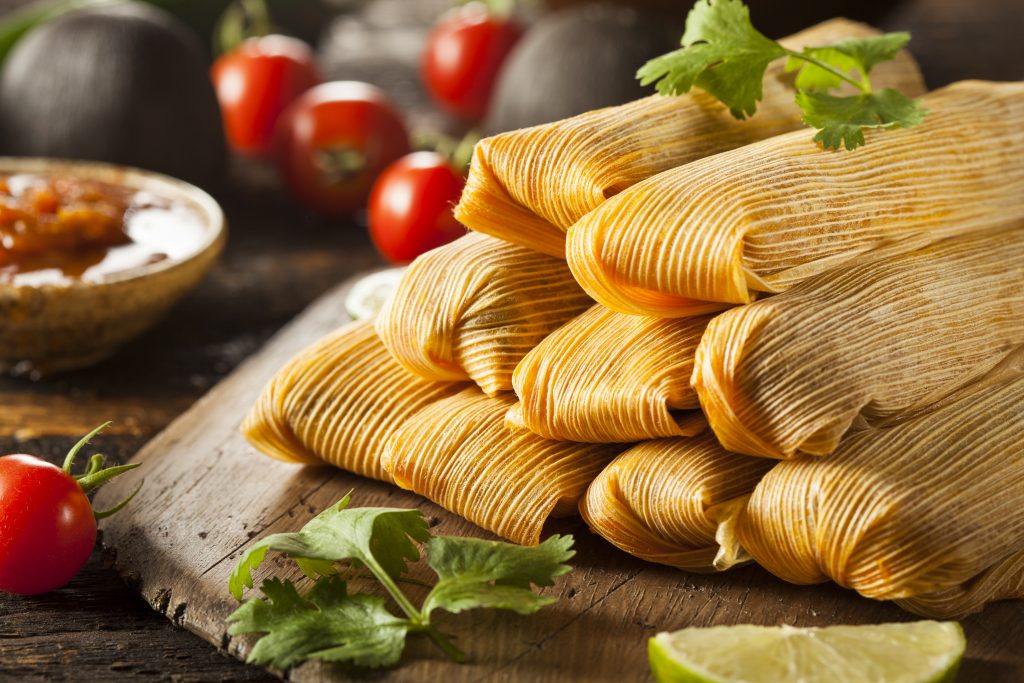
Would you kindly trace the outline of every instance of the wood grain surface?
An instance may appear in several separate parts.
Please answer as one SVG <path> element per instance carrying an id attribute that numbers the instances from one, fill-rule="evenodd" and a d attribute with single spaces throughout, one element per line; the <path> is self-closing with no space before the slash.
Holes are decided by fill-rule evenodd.
<path id="1" fill-rule="evenodd" d="M 233 229 L 223 261 L 198 290 L 184 300 L 161 325 L 96 368 L 38 382 L 0 378 L 0 452 L 30 452 L 58 462 L 80 434 L 108 418 L 118 424 L 95 445 L 116 460 L 124 461 L 255 351 L 310 301 L 353 273 L 380 264 L 359 223 L 319 221 L 301 213 L 284 197 L 269 168 L 239 164 L 226 186 L 216 191 Z M 127 587 L 98 553 L 72 584 L 50 596 L 25 598 L 0 594 L 0 681 L 266 681 L 274 678 L 260 669 L 244 665 L 164 619 Z M 749 621 L 773 622 L 779 614 L 805 624 L 802 610 L 788 604 L 803 591 L 767 580 L 760 570 L 748 569 L 723 577 L 681 579 L 677 573 L 631 560 L 591 538 L 581 543 L 581 555 L 553 613 L 562 615 L 565 628 L 604 652 L 606 626 L 622 622 L 647 633 L 688 623 L 711 623 L 726 610 Z M 912 47 L 932 88 L 965 77 L 1024 79 L 1024 45 L 1019 35 L 1024 19 L 1022 0 L 893 0 L 878 23 L 889 30 L 910 30 L 914 36 Z M 425 104 L 416 63 L 427 25 L 448 0 L 367 0 L 329 26 L 321 53 L 328 77 L 366 79 L 383 86 L 412 115 L 417 126 L 459 129 Z M 1022 680 L 1018 632 L 1005 624 L 1024 621 L 1024 609 L 1010 603 L 996 606 L 968 623 L 972 653 L 960 681 Z M 489 629 L 494 618 L 532 648 L 520 659 L 537 670 L 564 654 L 572 662 L 572 650 L 554 649 L 532 619 L 502 616 L 451 620 L 466 632 Z M 814 594 L 832 596 L 834 612 L 852 621 L 905 616 L 894 608 L 878 607 L 836 589 L 820 588 Z M 644 585 L 600 583 L 601 573 L 619 569 L 648 578 Z M 610 619 L 591 620 L 591 613 L 605 614 L 607 600 L 626 602 L 622 612 Z M 496 652 L 466 636 L 462 644 L 479 657 Z M 357 504 L 367 504 L 373 485 L 359 482 Z M 418 644 L 407 652 L 408 659 L 434 654 Z M 24 4 L 27 0 L 0 0 L 0 12 Z M 820 616 L 829 617 L 828 607 L 813 608 Z M 253 467 L 271 466 L 254 457 Z M 746 596 L 764 595 L 757 603 Z"/>
<path id="2" fill-rule="evenodd" d="M 352 489 L 354 506 L 419 507 L 440 533 L 489 537 L 483 531 L 413 494 L 325 467 L 304 467 L 272 461 L 256 452 L 236 430 L 269 377 L 295 353 L 343 322 L 343 287 L 330 292 L 143 449 L 136 458 L 146 479 L 147 496 L 103 525 L 104 545 L 114 553 L 114 566 L 158 612 L 234 655 L 244 656 L 253 640 L 227 637 L 225 618 L 238 606 L 226 591 L 227 579 L 240 553 L 257 538 L 275 532 L 293 531 Z M 574 532 L 579 544 L 574 571 L 549 590 L 560 602 L 531 617 L 481 612 L 451 617 L 444 625 L 472 657 L 466 665 L 451 664 L 421 641 L 409 650 L 402 667 L 373 677 L 385 681 L 601 681 L 642 680 L 647 676 L 646 639 L 655 632 L 688 626 L 739 623 L 818 625 L 908 620 L 914 618 L 892 605 L 873 602 L 832 586 L 792 587 L 753 567 L 717 576 L 694 575 L 633 560 L 589 532 L 577 522 L 566 522 L 558 530 Z M 1017 681 L 1024 679 L 1024 654 L 1016 646 L 1024 637 L 1021 603 L 999 603 L 964 622 L 970 648 L 964 680 Z M 281 674 L 290 680 L 312 683 L 351 679 L 350 672 L 313 663 Z M 98 505 L 107 506 L 130 492 L 136 482 L 127 476 L 100 492 Z M 262 566 L 256 580 L 283 573 L 300 578 L 290 563 L 278 557 Z"/>

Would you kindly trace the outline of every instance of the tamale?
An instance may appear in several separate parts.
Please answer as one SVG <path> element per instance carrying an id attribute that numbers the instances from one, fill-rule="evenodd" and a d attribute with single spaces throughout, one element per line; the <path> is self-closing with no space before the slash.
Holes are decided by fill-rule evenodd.
<path id="1" fill-rule="evenodd" d="M 325 462 L 362 476 L 391 481 L 379 463 L 385 440 L 408 417 L 426 405 L 456 393 L 466 384 L 425 381 L 407 372 L 393 360 L 378 338 L 369 322 L 362 321 L 347 325 L 312 345 L 294 358 L 271 379 L 240 428 L 251 444 L 268 456 L 285 461 L 310 464 Z"/>
<path id="2" fill-rule="evenodd" d="M 407 421 L 387 442 L 382 459 L 383 466 L 397 485 L 412 490 L 485 529 L 518 543 L 531 545 L 539 542 L 546 519 L 576 514 L 578 501 L 589 484 L 622 447 L 549 441 L 524 430 L 510 431 L 504 425 L 504 416 L 514 399 L 507 396 L 489 397 L 472 387 L 425 408 Z"/>
<path id="3" fill-rule="evenodd" d="M 724 447 L 741 453 L 785 459 L 800 454 L 824 455 L 833 451 L 851 426 L 873 424 L 896 414 L 915 410 L 986 373 L 1002 359 L 1010 347 L 1024 343 L 1024 222 L 1017 228 L 945 240 L 915 251 L 901 253 L 898 246 L 882 249 L 806 281 L 784 293 L 726 312 L 710 322 L 697 350 L 693 382 L 708 420 Z"/>
<path id="4" fill-rule="evenodd" d="M 482 234 L 470 234 L 421 256 L 410 265 L 396 291 L 377 318 L 376 329 L 387 348 L 406 369 L 428 380 L 472 380 L 488 395 L 512 388 L 512 372 L 523 356 L 553 330 L 594 304 L 575 282 L 564 261 Z"/>
<path id="5" fill-rule="evenodd" d="M 727 568 L 747 560 L 747 556 L 735 545 L 720 546 L 717 538 L 734 536 L 725 526 L 733 524 L 747 498 L 763 475 L 774 465 L 773 461 L 726 452 L 710 434 L 694 438 L 677 438 L 649 441 L 635 446 L 621 454 L 606 467 L 591 484 L 580 504 L 582 516 L 591 529 L 619 548 L 642 559 L 697 572 L 707 572 Z"/>
<path id="6" fill-rule="evenodd" d="M 747 121 L 736 120 L 716 99 L 701 91 L 678 97 L 656 95 L 619 106 L 597 110 L 557 122 L 500 134 L 480 141 L 475 149 L 467 182 L 455 215 L 465 226 L 560 258 L 564 254 L 565 230 L 607 198 L 652 175 L 697 159 L 802 127 L 801 114 L 794 102 L 791 74 L 785 74 L 782 60 L 769 65 L 757 114 Z M 791 49 L 827 44 L 845 38 L 879 34 L 872 27 L 842 19 L 832 19 L 780 41 Z M 881 64 L 872 72 L 872 82 L 879 87 L 892 87 L 915 97 L 925 91 L 922 78 L 912 58 L 904 51 L 894 61 Z"/>
<path id="7" fill-rule="evenodd" d="M 520 401 L 508 413 L 509 426 L 524 427 L 545 438 L 587 442 L 632 442 L 661 437 L 695 435 L 706 427 L 695 392 L 689 387 L 696 347 L 710 318 L 664 319 L 619 314 L 597 305 L 555 331 L 524 357 L 513 373 L 513 384 Z"/>
<path id="8" fill-rule="evenodd" d="M 995 370 L 997 380 L 980 382 L 955 394 L 938 407 L 881 429 L 864 430 L 847 438 L 835 453 L 826 458 L 805 457 L 778 463 L 755 488 L 736 525 L 739 541 L 758 563 L 785 580 L 806 585 L 830 579 L 873 599 L 898 599 L 922 615 L 951 618 L 981 608 L 988 600 L 1021 596 L 1021 557 L 1024 547 L 1024 370 L 1018 353 L 1006 367 Z"/>
<path id="9" fill-rule="evenodd" d="M 1024 549 L 1008 557 L 979 575 L 960 585 L 937 592 L 894 601 L 908 611 L 923 615 L 947 615 L 951 617 L 959 617 L 981 611 L 988 603 L 1011 599 L 1024 599 Z"/>
<path id="10" fill-rule="evenodd" d="M 820 149 L 812 140 L 814 131 L 800 130 L 700 160 L 656 175 L 610 198 L 569 228 L 566 257 L 579 283 L 601 304 L 621 312 L 666 316 L 690 315 L 696 300 L 749 304 L 760 292 L 779 292 L 883 243 L 905 240 L 910 246 L 1024 219 L 1024 156 L 1017 152 L 1024 144 L 1024 82 L 1002 83 L 962 81 L 923 97 L 929 113 L 921 124 L 905 129 L 867 131 L 867 144 L 853 151 L 836 152 Z"/>

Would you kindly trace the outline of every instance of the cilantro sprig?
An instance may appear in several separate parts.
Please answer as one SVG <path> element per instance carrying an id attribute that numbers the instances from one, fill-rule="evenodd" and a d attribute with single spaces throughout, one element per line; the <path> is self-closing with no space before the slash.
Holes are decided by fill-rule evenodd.
<path id="1" fill-rule="evenodd" d="M 259 567 L 270 550 L 287 554 L 315 584 L 302 595 L 291 581 L 269 578 L 259 586 L 264 597 L 248 599 L 229 618 L 229 634 L 263 633 L 249 654 L 248 662 L 284 669 L 311 658 L 370 667 L 391 666 L 400 660 L 408 634 L 423 633 L 454 661 L 463 662 L 466 656 L 431 620 L 436 609 L 456 613 L 478 608 L 496 608 L 530 615 L 556 599 L 534 593 L 532 586 L 552 586 L 555 578 L 572 570 L 566 563 L 574 554 L 572 536 L 552 536 L 535 548 L 472 538 L 432 536 L 419 510 L 388 508 L 348 508 L 348 495 L 293 533 L 274 534 L 261 540 L 243 553 L 229 579 L 229 592 L 240 601 L 246 588 L 253 588 L 252 572 Z M 418 582 L 404 575 L 420 557 L 419 544 L 425 543 L 427 563 L 439 577 L 418 608 L 400 588 L 399 582 Z M 364 571 L 384 588 L 402 615 L 392 614 L 384 597 L 351 592 L 337 564 L 346 563 L 350 574 Z"/>
<path id="2" fill-rule="evenodd" d="M 647 62 L 637 73 L 642 85 L 656 84 L 657 91 L 664 95 L 678 95 L 698 86 L 720 100 L 739 119 L 753 115 L 763 95 L 762 83 L 767 66 L 776 59 L 787 58 L 786 71 L 795 72 L 796 101 L 803 113 L 803 122 L 819 130 L 814 139 L 828 149 L 837 150 L 842 146 L 849 150 L 865 144 L 864 128 L 910 127 L 919 124 L 926 113 L 920 101 L 891 88 L 877 90 L 872 87 L 869 73 L 877 64 L 894 59 L 910 40 L 909 33 L 891 33 L 869 37 L 844 39 L 826 46 L 790 50 L 756 30 L 750 20 L 748 7 L 739 0 L 698 0 L 688 15 L 681 48 Z M 859 93 L 847 96 L 829 94 L 845 83 L 854 86 Z"/>

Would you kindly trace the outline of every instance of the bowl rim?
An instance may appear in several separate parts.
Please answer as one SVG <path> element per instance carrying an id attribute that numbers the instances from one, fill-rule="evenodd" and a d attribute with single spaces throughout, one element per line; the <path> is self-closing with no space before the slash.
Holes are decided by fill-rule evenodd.
<path id="1" fill-rule="evenodd" d="M 0 291 L 14 292 L 28 290 L 60 290 L 94 288 L 143 278 L 176 268 L 200 258 L 212 250 L 220 251 L 226 239 L 227 225 L 222 207 L 208 192 L 183 180 L 164 174 L 135 167 L 98 161 L 61 158 L 0 156 L 0 174 L 34 173 L 43 174 L 61 173 L 126 186 L 133 189 L 148 190 L 174 201 L 182 201 L 197 211 L 205 234 L 202 242 L 188 256 L 168 259 L 104 274 L 96 279 L 85 280 L 70 278 L 39 284 L 0 282 Z"/>

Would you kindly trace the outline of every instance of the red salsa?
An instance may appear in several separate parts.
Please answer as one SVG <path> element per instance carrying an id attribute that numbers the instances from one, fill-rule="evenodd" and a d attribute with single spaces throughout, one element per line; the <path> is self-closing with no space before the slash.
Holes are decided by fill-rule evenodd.
<path id="1" fill-rule="evenodd" d="M 0 175 L 0 281 L 21 281 L 33 284 L 95 276 L 164 260 L 195 241 L 196 216 L 184 207 L 150 193 L 119 185 L 66 175 Z"/>

